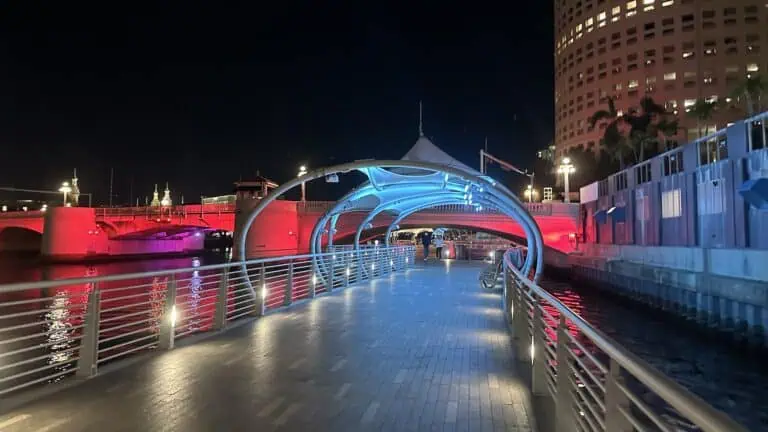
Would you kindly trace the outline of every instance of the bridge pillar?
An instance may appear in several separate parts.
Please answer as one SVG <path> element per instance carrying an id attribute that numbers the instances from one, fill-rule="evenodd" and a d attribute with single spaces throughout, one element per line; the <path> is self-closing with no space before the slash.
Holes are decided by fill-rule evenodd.
<path id="1" fill-rule="evenodd" d="M 97 232 L 100 230 L 96 224 L 95 209 L 79 207 L 52 207 L 47 210 L 44 219 L 44 225 L 41 252 L 43 256 L 59 258 L 81 258 L 96 251 Z"/>

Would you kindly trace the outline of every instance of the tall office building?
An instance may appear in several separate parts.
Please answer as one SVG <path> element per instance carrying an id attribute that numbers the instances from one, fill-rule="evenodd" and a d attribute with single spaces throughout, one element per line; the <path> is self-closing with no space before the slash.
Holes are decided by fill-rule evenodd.
<path id="1" fill-rule="evenodd" d="M 768 1 L 747 0 L 555 0 L 555 143 L 558 154 L 569 148 L 581 145 L 597 151 L 603 132 L 599 126 L 590 131 L 588 119 L 595 111 L 606 108 L 605 97 L 615 97 L 617 110 L 623 112 L 638 106 L 640 98 L 647 94 L 678 116 L 682 127 L 676 138 L 681 143 L 696 137 L 699 132 L 710 132 L 746 115 L 746 102 L 729 98 L 733 88 L 750 76 L 766 73 L 768 66 Z M 698 99 L 717 100 L 732 105 L 718 109 L 711 121 L 701 124 L 686 114 Z"/>

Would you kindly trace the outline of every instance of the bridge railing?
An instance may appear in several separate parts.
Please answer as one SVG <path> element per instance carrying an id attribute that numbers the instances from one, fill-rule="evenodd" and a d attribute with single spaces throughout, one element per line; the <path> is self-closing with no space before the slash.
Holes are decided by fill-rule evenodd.
<path id="1" fill-rule="evenodd" d="M 223 203 L 219 204 L 194 204 L 163 207 L 142 206 L 136 207 L 95 208 L 96 218 L 133 217 L 147 217 L 188 216 L 212 214 L 232 213 L 235 212 L 235 204 L 229 203 Z"/>
<path id="2" fill-rule="evenodd" d="M 504 309 L 517 341 L 517 352 L 531 362 L 533 394 L 552 397 L 556 407 L 557 430 L 614 431 L 666 431 L 689 430 L 738 432 L 746 429 L 675 382 L 595 328 L 545 290 L 525 277 L 513 263 L 512 253 L 504 255 Z"/>
<path id="3" fill-rule="evenodd" d="M 94 375 L 104 365 L 140 352 L 172 348 L 176 342 L 194 334 L 224 330 L 232 321 L 260 316 L 268 311 L 403 269 L 413 263 L 415 247 L 383 247 L 359 252 L 345 251 L 320 254 L 277 257 L 247 261 L 243 272 L 241 262 L 140 273 L 5 285 L 0 285 L 0 401 L 9 394 L 33 387 L 57 382 L 72 376 L 87 377 Z M 324 271 L 324 278 L 314 274 L 313 258 L 317 257 Z"/>

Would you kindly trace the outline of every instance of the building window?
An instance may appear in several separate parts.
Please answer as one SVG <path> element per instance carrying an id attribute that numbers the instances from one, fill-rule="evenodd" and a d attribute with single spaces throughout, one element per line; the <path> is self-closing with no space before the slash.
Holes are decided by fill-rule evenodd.
<path id="1" fill-rule="evenodd" d="M 634 89 L 638 87 L 638 81 L 636 80 L 630 80 L 628 84 L 628 89 Z"/>
<path id="2" fill-rule="evenodd" d="M 667 81 L 671 81 L 676 79 L 676 72 L 669 72 L 664 74 L 664 80 Z"/>
<path id="3" fill-rule="evenodd" d="M 684 107 L 686 112 L 690 112 L 691 108 L 696 104 L 696 100 L 694 99 L 685 99 L 684 102 Z"/>
<path id="4" fill-rule="evenodd" d="M 759 71 L 759 67 L 757 64 L 753 63 L 749 64 L 748 64 L 746 68 L 747 72 L 757 72 Z"/>
<path id="5" fill-rule="evenodd" d="M 665 219 L 676 218 L 681 216 L 682 213 L 681 189 L 674 189 L 672 190 L 662 192 L 662 218 Z"/>

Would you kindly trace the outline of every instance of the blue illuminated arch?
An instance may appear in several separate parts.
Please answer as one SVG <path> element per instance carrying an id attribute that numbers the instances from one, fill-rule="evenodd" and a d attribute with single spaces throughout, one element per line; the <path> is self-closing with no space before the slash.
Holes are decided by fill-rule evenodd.
<path id="1" fill-rule="evenodd" d="M 511 218 L 521 225 L 526 235 L 528 251 L 523 269 L 530 271 L 535 263 L 534 281 L 538 281 L 543 270 L 543 239 L 540 229 L 521 201 L 507 188 L 490 178 L 465 167 L 438 164 L 428 162 L 401 160 L 368 160 L 348 163 L 312 171 L 301 177 L 293 179 L 279 187 L 266 197 L 248 214 L 238 236 L 238 255 L 242 262 L 242 270 L 246 272 L 246 243 L 247 235 L 255 219 L 272 201 L 302 183 L 332 175 L 357 170 L 367 174 L 369 181 L 346 195 L 340 200 L 319 219 L 310 238 L 310 246 L 313 253 L 320 252 L 322 235 L 327 223 L 331 219 L 331 226 L 328 231 L 330 245 L 336 222 L 341 214 L 354 211 L 367 211 L 368 215 L 364 219 L 355 236 L 355 247 L 359 248 L 359 233 L 378 213 L 389 212 L 396 214 L 396 220 L 401 220 L 416 211 L 443 204 L 479 204 L 489 208 L 494 208 Z M 314 259 L 314 270 L 321 276 L 326 273 Z M 374 197 L 376 205 L 372 207 L 364 199 Z M 247 277 L 246 282 L 254 297 L 256 293 Z"/>

